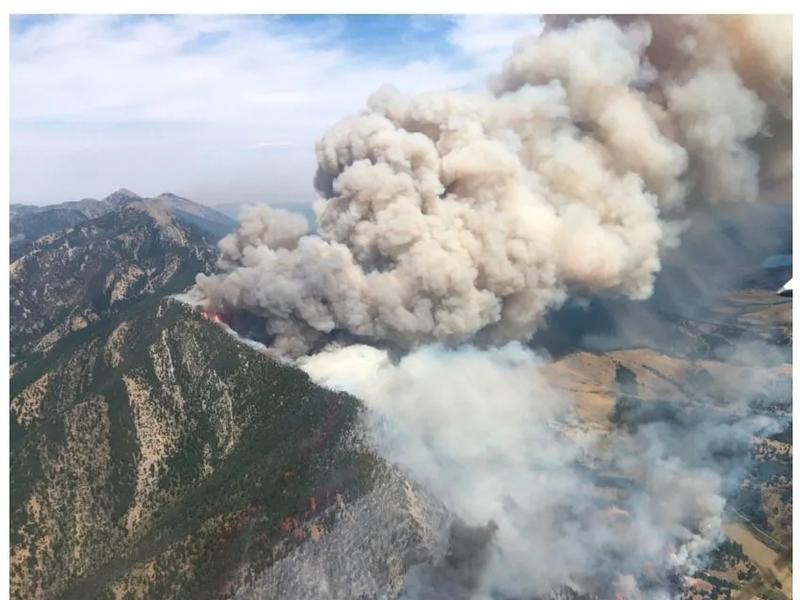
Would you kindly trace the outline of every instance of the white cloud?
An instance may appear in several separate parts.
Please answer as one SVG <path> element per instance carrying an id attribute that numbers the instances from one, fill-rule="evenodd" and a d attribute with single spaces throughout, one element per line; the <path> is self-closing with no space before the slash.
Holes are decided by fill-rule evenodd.
<path id="1" fill-rule="evenodd" d="M 260 199 L 306 201 L 313 199 L 314 142 L 334 121 L 361 108 L 367 96 L 385 82 L 410 92 L 481 85 L 504 45 L 507 53 L 521 19 L 470 17 L 456 19 L 448 39 L 455 51 L 423 60 L 387 60 L 378 41 L 370 52 L 349 51 L 335 22 L 299 27 L 276 18 L 223 16 L 213 17 L 188 16 L 171 18 L 64 17 L 39 22 L 12 35 L 11 95 L 12 137 L 12 201 L 43 203 L 104 194 L 123 185 L 146 195 L 171 190 L 206 202 Z"/>
<path id="2" fill-rule="evenodd" d="M 521 37 L 540 33 L 542 25 L 538 15 L 465 15 L 455 19 L 453 28 L 448 35 L 449 42 L 473 61 L 477 69 L 488 75 L 495 71 L 508 55 L 514 42 Z"/>

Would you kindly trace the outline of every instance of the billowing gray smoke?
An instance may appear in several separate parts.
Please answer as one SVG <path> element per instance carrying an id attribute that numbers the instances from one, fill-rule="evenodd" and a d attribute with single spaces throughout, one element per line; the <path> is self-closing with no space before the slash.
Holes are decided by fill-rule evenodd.
<path id="1" fill-rule="evenodd" d="M 222 242 L 222 274 L 198 277 L 197 287 L 208 307 L 223 311 L 242 309 L 265 317 L 276 348 L 293 355 L 305 354 L 321 336 L 340 329 L 364 340 L 384 340 L 405 348 L 436 341 L 455 345 L 469 340 L 483 344 L 530 338 L 548 310 L 560 305 L 570 293 L 616 293 L 637 299 L 650 295 L 663 248 L 676 244 L 680 222 L 698 205 L 757 201 L 761 181 L 778 182 L 791 174 L 790 142 L 785 133 L 791 109 L 791 19 L 787 17 L 694 17 L 553 20 L 543 34 L 516 41 L 513 53 L 486 92 L 473 94 L 447 92 L 408 97 L 387 86 L 369 98 L 367 110 L 332 127 L 317 144 L 318 170 L 315 184 L 326 199 L 318 205 L 318 235 L 306 235 L 302 219 L 266 208 L 243 212 L 241 228 Z"/>
<path id="2" fill-rule="evenodd" d="M 747 405 L 767 384 L 755 379 L 721 401 L 676 409 L 674 402 L 621 405 L 616 431 L 593 427 L 577 420 L 572 397 L 547 385 L 538 355 L 516 342 L 529 340 L 547 313 L 573 294 L 608 294 L 643 300 L 651 294 L 663 250 L 678 243 L 678 233 L 696 210 L 723 210 L 726 203 L 751 203 L 791 176 L 791 20 L 787 17 L 690 17 L 550 19 L 543 34 L 518 41 L 500 73 L 484 93 L 434 93 L 410 98 L 385 87 L 369 98 L 367 111 L 333 126 L 317 144 L 318 234 L 309 235 L 303 218 L 267 208 L 245 209 L 239 230 L 221 241 L 220 275 L 198 276 L 195 293 L 208 308 L 227 313 L 253 313 L 278 351 L 293 358 L 320 384 L 352 392 L 367 404 L 367 426 L 375 447 L 436 496 L 466 524 L 450 537 L 465 546 L 439 565 L 420 565 L 409 573 L 404 598 L 532 597 L 563 586 L 603 597 L 662 599 L 673 596 L 669 576 L 693 573 L 720 538 L 726 494 L 735 485 L 752 436 L 780 426 L 775 418 L 751 413 Z M 754 365 L 764 352 L 740 350 L 737 360 Z M 348 597 L 346 589 L 329 597 Z"/>

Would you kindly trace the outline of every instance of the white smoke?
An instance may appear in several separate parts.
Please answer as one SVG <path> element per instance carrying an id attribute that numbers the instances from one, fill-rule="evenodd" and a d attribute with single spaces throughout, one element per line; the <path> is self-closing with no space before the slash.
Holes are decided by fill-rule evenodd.
<path id="1" fill-rule="evenodd" d="M 757 200 L 761 157 L 768 161 L 770 177 L 785 175 L 789 142 L 773 129 L 789 118 L 791 81 L 791 19 L 779 17 L 654 17 L 619 20 L 596 18 L 552 26 L 540 35 L 520 40 L 488 92 L 473 94 L 447 92 L 408 97 L 386 86 L 369 98 L 367 110 L 332 127 L 317 144 L 317 187 L 326 199 L 318 205 L 318 235 L 309 236 L 298 218 L 266 208 L 245 211 L 239 230 L 221 242 L 223 274 L 198 277 L 197 287 L 213 310 L 243 309 L 264 316 L 276 347 L 295 355 L 308 351 L 320 337 L 339 329 L 365 340 L 386 340 L 406 348 L 434 341 L 456 344 L 472 340 L 484 344 L 529 338 L 550 308 L 559 306 L 571 292 L 620 294 L 636 299 L 649 297 L 663 248 L 676 243 L 680 220 L 696 205 Z"/>
<path id="2" fill-rule="evenodd" d="M 668 573 L 691 574 L 703 565 L 704 558 L 722 537 L 723 480 L 731 474 L 715 471 L 711 448 L 738 443 L 771 426 L 768 419 L 739 416 L 733 425 L 699 413 L 678 428 L 665 419 L 653 419 L 633 433 L 588 428 L 575 417 L 571 398 L 549 386 L 539 368 L 543 362 L 532 351 L 514 343 L 500 348 L 481 350 L 468 346 L 454 350 L 427 345 L 394 363 L 385 351 L 362 345 L 331 349 L 300 360 L 300 365 L 321 385 L 350 392 L 365 401 L 373 444 L 385 455 L 431 491 L 465 522 L 476 526 L 494 522 L 497 527 L 492 557 L 476 594 L 522 597 L 544 594 L 565 585 L 604 597 L 614 588 L 633 599 L 637 578 L 649 586 L 641 597 L 669 597 Z M 744 392 L 728 409 L 743 409 L 748 395 Z M 602 476 L 614 472 L 621 483 L 601 484 Z M 416 590 L 419 598 L 439 597 Z"/>

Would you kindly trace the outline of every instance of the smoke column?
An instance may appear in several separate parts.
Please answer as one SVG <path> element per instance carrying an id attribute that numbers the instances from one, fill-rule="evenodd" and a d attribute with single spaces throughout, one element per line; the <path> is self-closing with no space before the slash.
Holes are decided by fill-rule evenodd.
<path id="1" fill-rule="evenodd" d="M 493 540 L 481 574 L 440 590 L 441 576 L 417 569 L 408 576 L 409 598 L 468 597 L 511 597 L 547 593 L 563 585 L 602 597 L 671 598 L 670 574 L 692 574 L 720 538 L 726 486 L 732 485 L 751 437 L 779 426 L 771 418 L 747 416 L 747 401 L 757 390 L 742 389 L 736 404 L 718 412 L 693 408 L 685 420 L 651 418 L 627 432 L 593 430 L 576 421 L 572 399 L 548 386 L 540 370 L 542 359 L 516 342 L 529 340 L 549 311 L 573 295 L 607 294 L 643 300 L 651 294 L 663 251 L 678 244 L 680 230 L 695 211 L 723 210 L 726 204 L 755 202 L 791 177 L 791 19 L 787 17 L 666 17 L 550 18 L 542 34 L 518 40 L 500 72 L 481 93 L 440 92 L 410 97 L 386 86 L 368 98 L 366 110 L 333 126 L 317 143 L 318 234 L 310 235 L 302 217 L 267 208 L 244 209 L 239 229 L 221 241 L 220 274 L 198 276 L 194 293 L 208 310 L 257 315 L 266 328 L 264 336 L 277 351 L 294 359 L 320 384 L 354 393 L 368 405 L 367 426 L 375 446 L 471 526 L 487 526 L 475 539 Z M 606 469 L 623 474 L 611 498 L 593 474 Z M 737 459 L 718 469 L 713 456 L 719 451 Z"/>
<path id="2" fill-rule="evenodd" d="M 791 105 L 791 19 L 782 17 L 692 17 L 556 20 L 541 35 L 517 41 L 512 54 L 487 91 L 475 95 L 447 92 L 408 97 L 389 86 L 368 98 L 366 111 L 335 125 L 318 141 L 316 186 L 325 199 L 318 206 L 318 235 L 307 235 L 303 219 L 266 208 L 243 212 L 241 228 L 222 242 L 221 274 L 196 279 L 207 307 L 224 312 L 241 308 L 264 317 L 276 348 L 290 355 L 303 355 L 333 331 L 345 331 L 362 340 L 385 341 L 407 349 L 429 342 L 497 344 L 530 338 L 546 314 L 573 293 L 619 294 L 636 299 L 650 296 L 662 249 L 676 244 L 681 221 L 699 206 L 758 200 L 760 180 L 779 181 L 791 175 L 790 142 L 785 138 Z"/>

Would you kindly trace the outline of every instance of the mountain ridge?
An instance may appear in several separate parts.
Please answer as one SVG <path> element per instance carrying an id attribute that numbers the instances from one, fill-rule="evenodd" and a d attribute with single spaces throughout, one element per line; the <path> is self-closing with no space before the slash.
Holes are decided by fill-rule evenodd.
<path id="1" fill-rule="evenodd" d="M 35 241 L 43 236 L 101 217 L 113 211 L 128 207 L 148 212 L 156 218 L 164 218 L 164 214 L 173 217 L 180 223 L 197 227 L 206 231 L 216 238 L 220 238 L 233 230 L 236 224 L 234 220 L 218 211 L 188 199 L 166 192 L 154 197 L 142 197 L 124 187 L 99 200 L 90 198 L 42 206 L 11 203 L 10 211 L 11 257 L 12 261 L 33 248 Z"/>
<path id="2" fill-rule="evenodd" d="M 142 297 L 168 289 L 179 291 L 190 284 L 196 273 L 210 268 L 216 258 L 213 236 L 191 225 L 182 224 L 165 213 L 153 213 L 126 205 L 96 218 L 79 223 L 75 227 L 45 235 L 34 242 L 33 247 L 10 265 L 11 339 L 12 356 L 38 348 L 44 349 L 71 331 L 79 330 L 111 311 L 118 305 L 133 302 Z"/>

